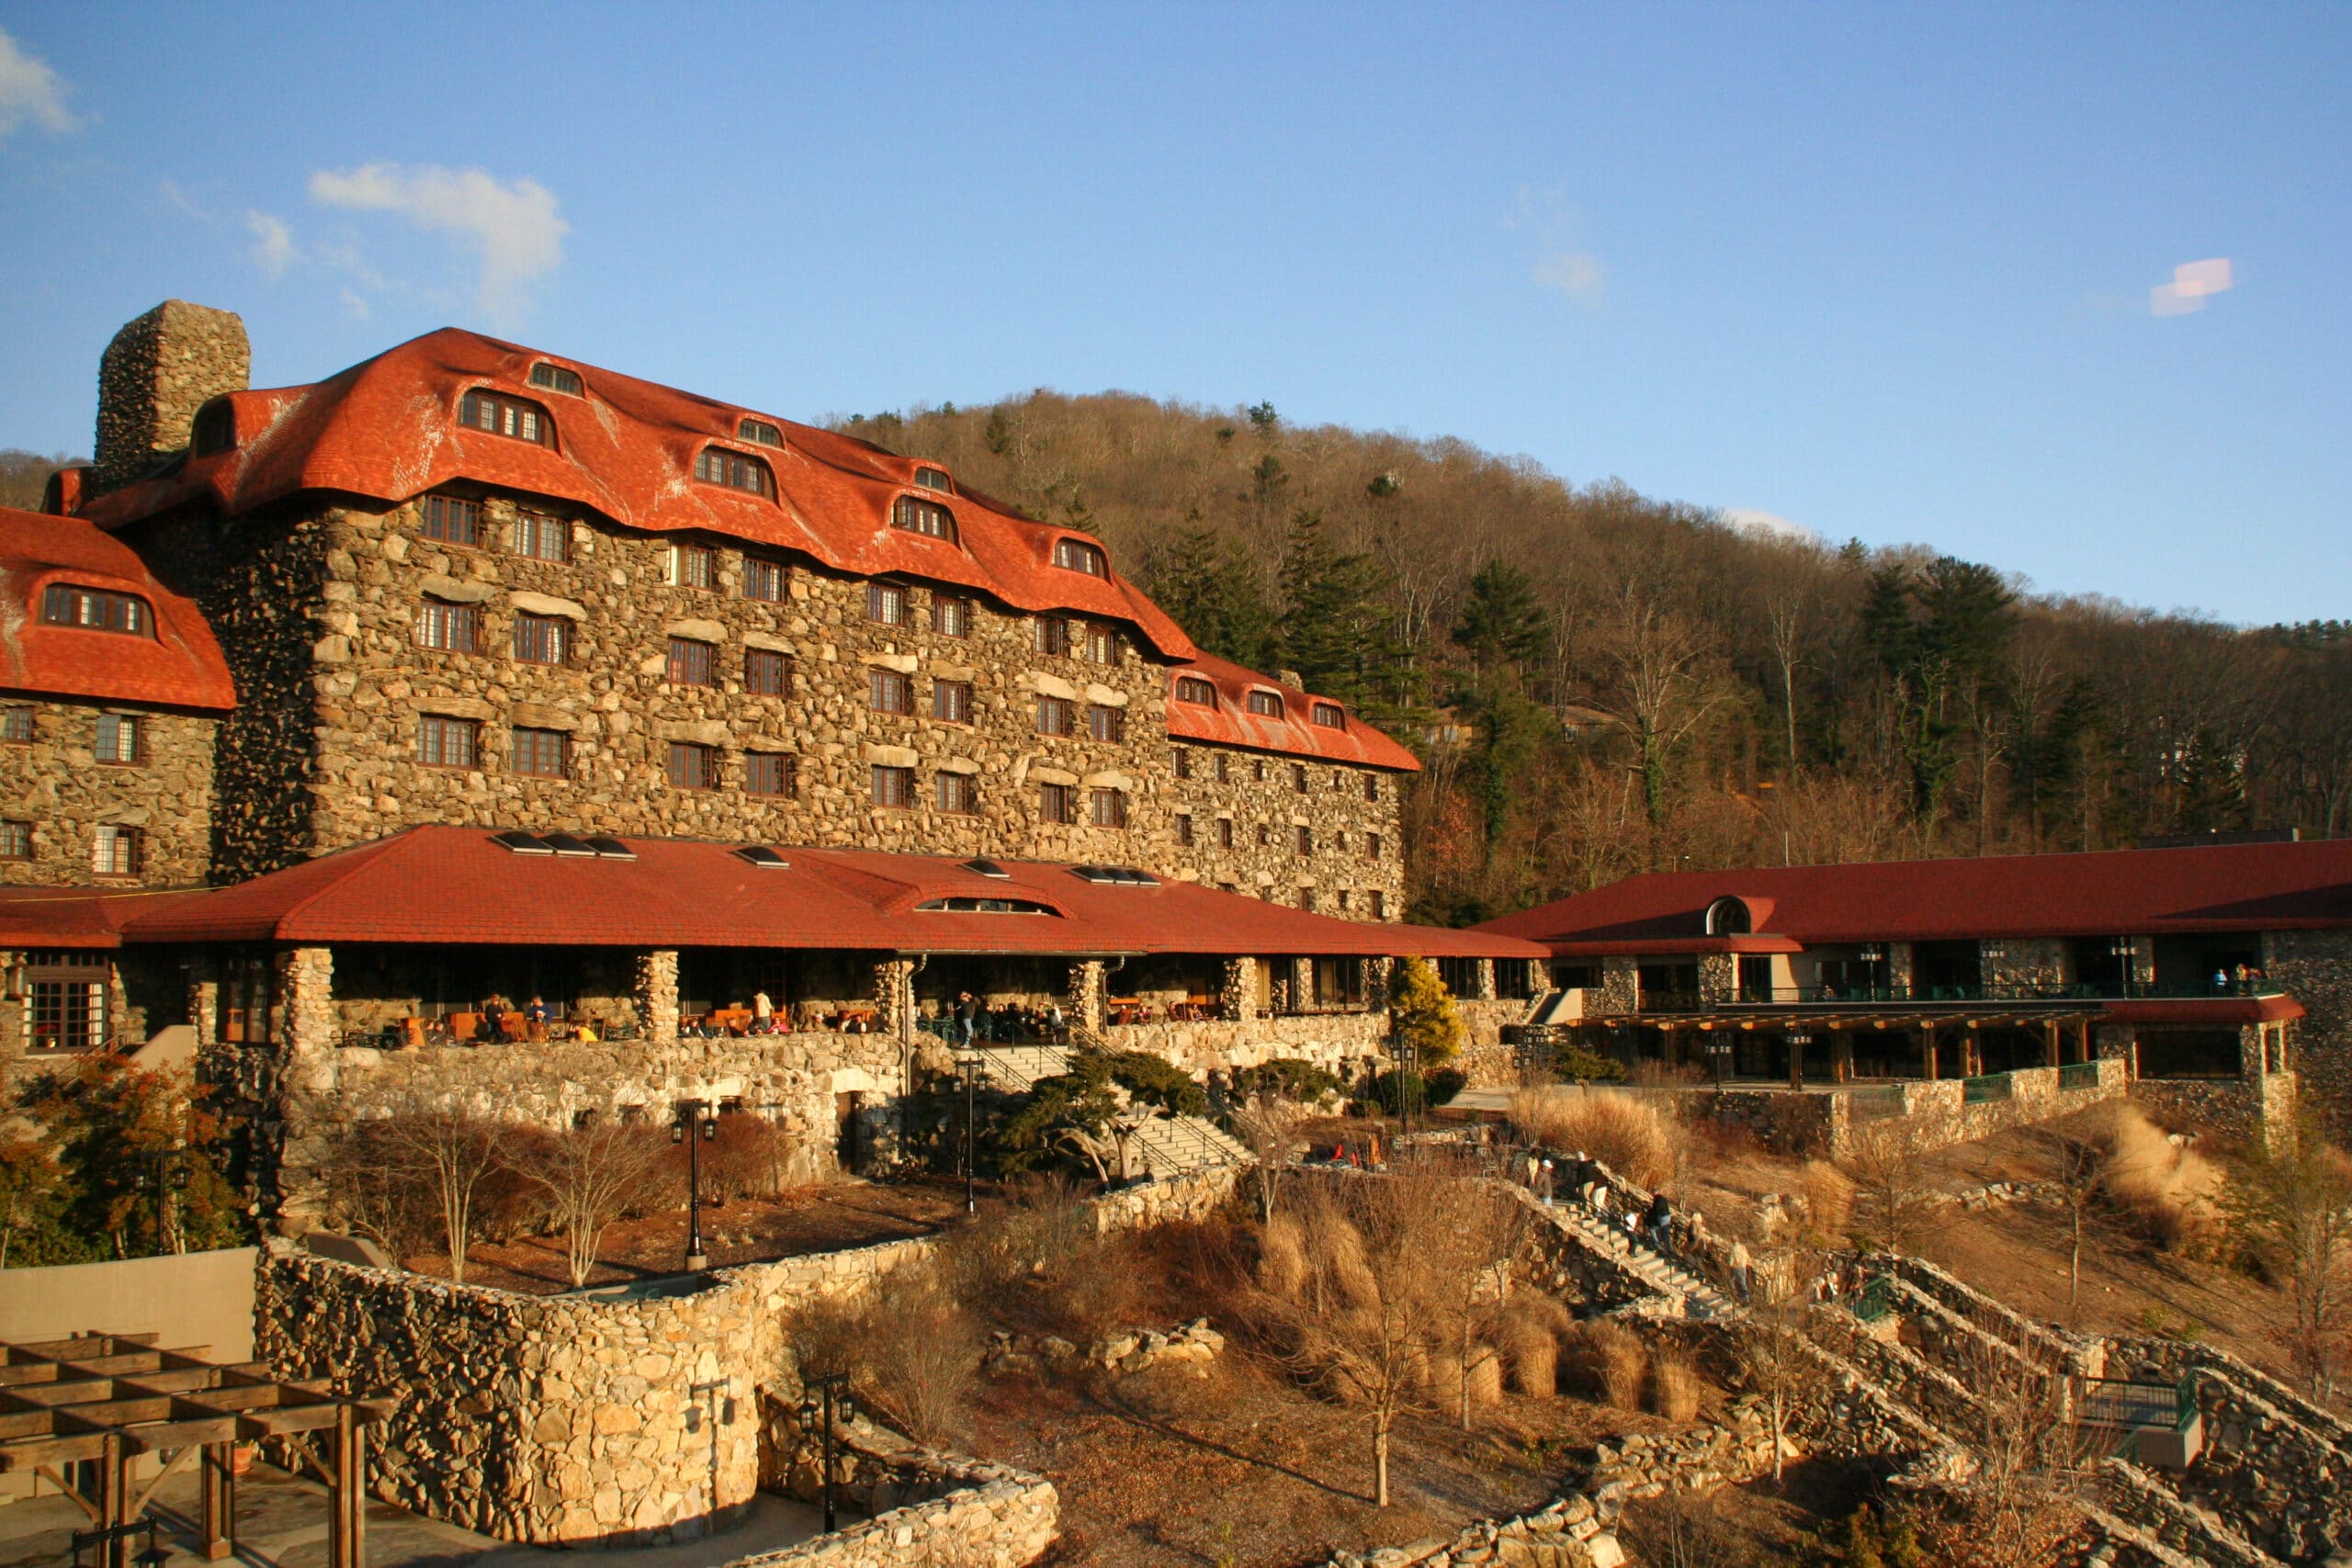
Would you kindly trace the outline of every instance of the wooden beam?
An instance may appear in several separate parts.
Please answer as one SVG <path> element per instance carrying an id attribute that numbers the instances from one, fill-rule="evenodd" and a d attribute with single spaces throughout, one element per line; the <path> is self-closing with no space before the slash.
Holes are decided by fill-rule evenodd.
<path id="1" fill-rule="evenodd" d="M 234 1554 L 236 1549 L 233 1447 L 230 1442 L 214 1442 L 204 1447 L 199 1501 L 198 1553 L 206 1560 L 217 1562 Z"/>

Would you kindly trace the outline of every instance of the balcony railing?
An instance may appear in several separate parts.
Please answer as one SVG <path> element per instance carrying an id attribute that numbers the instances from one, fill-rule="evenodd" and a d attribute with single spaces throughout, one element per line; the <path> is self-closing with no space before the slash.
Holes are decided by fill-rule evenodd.
<path id="1" fill-rule="evenodd" d="M 2091 1002 L 2130 999 L 2228 999 L 2284 994 L 2269 982 L 2252 983 L 2246 988 L 2134 983 L 2127 988 L 2119 982 L 2103 982 L 1956 984 L 1943 985 L 1820 985 L 1781 987 L 1744 985 L 1717 1003 L 1705 1003 L 1697 993 L 1680 990 L 1643 992 L 1637 1010 L 1647 1013 L 1691 1012 L 1724 1008 L 1806 1005 L 1851 1006 L 1917 1004 L 1962 1005 L 1984 1002 Z"/>

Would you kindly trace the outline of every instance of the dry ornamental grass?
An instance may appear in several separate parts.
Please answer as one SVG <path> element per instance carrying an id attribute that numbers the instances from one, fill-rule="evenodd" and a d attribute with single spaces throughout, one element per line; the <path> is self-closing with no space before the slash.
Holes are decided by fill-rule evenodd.
<path id="1" fill-rule="evenodd" d="M 1556 1153 L 1583 1153 L 1622 1176 L 1650 1189 L 1663 1186 L 1674 1177 L 1684 1140 L 1683 1132 L 1647 1099 L 1617 1091 L 1551 1088 L 1524 1089 L 1513 1096 L 1509 1115 L 1521 1135 Z"/>

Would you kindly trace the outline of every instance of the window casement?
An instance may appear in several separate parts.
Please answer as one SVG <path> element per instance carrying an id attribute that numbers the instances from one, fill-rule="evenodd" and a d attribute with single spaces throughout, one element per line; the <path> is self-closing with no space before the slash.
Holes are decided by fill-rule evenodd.
<path id="1" fill-rule="evenodd" d="M 514 528 L 515 553 L 524 558 L 560 563 L 566 562 L 571 558 L 571 529 L 568 519 L 545 513 L 526 511 L 518 513 Z"/>
<path id="2" fill-rule="evenodd" d="M 1347 849 L 1347 836 L 1344 831 L 1335 832 L 1330 840 L 1330 849 L 1334 853 L 1344 854 Z"/>
<path id="3" fill-rule="evenodd" d="M 944 636 L 962 637 L 970 637 L 973 624 L 974 605 L 970 600 L 950 595 L 934 595 L 932 604 L 932 627 L 934 633 Z"/>
<path id="4" fill-rule="evenodd" d="M 877 624 L 897 626 L 906 622 L 907 592 L 901 585 L 869 581 L 866 593 L 866 615 L 869 621 Z"/>
<path id="5" fill-rule="evenodd" d="M 1364 858 L 1374 861 L 1381 859 L 1383 845 L 1382 836 L 1376 832 L 1366 832 L 1363 838 Z"/>
<path id="6" fill-rule="evenodd" d="M 1075 787 L 1070 785 L 1048 783 L 1040 784 L 1039 812 L 1041 822 L 1068 825 L 1075 821 Z"/>
<path id="7" fill-rule="evenodd" d="M 482 614 L 478 604 L 449 603 L 427 598 L 421 605 L 416 625 L 416 642 L 421 648 L 470 653 L 479 652 Z"/>
<path id="8" fill-rule="evenodd" d="M 1222 818 L 1217 820 L 1217 835 L 1218 847 L 1223 850 L 1232 850 L 1235 846 L 1234 822 L 1228 818 Z"/>
<path id="9" fill-rule="evenodd" d="M 1295 852 L 1299 856 L 1310 856 L 1313 852 L 1313 837 L 1311 828 L 1306 825 L 1295 825 Z"/>
<path id="10" fill-rule="evenodd" d="M 103 764 L 130 765 L 141 761 L 143 753 L 141 720 L 134 716 L 102 714 L 96 717 L 94 746 L 95 760 Z"/>
<path id="11" fill-rule="evenodd" d="M 62 583 L 47 586 L 42 600 L 42 621 L 47 624 L 141 636 L 149 635 L 153 615 L 145 601 L 133 595 Z"/>
<path id="12" fill-rule="evenodd" d="M 789 581 L 788 570 L 783 563 L 771 559 L 746 555 L 743 563 L 742 593 L 744 598 L 770 602 L 784 602 L 788 596 Z"/>
<path id="13" fill-rule="evenodd" d="M 1267 762 L 1263 758 L 1253 759 L 1253 782 L 1262 784 L 1267 781 Z"/>
<path id="14" fill-rule="evenodd" d="M 941 813 L 962 815 L 977 814 L 978 808 L 976 778 L 969 774 L 943 772 L 935 774 L 935 791 L 936 807 Z"/>
<path id="15" fill-rule="evenodd" d="M 1091 819 L 1093 827 L 1110 829 L 1125 829 L 1127 825 L 1127 797 L 1125 792 L 1114 788 L 1096 788 L 1090 791 Z"/>
<path id="16" fill-rule="evenodd" d="M 1118 662 L 1119 639 L 1116 631 L 1108 626 L 1087 622 L 1084 626 L 1077 652 L 1079 658 L 1087 662 L 1102 665 L 1113 665 Z"/>
<path id="17" fill-rule="evenodd" d="M 1280 718 L 1284 711 L 1283 699 L 1278 694 L 1261 690 L 1252 690 L 1248 694 L 1247 707 L 1250 714 Z"/>
<path id="18" fill-rule="evenodd" d="M 673 741 L 668 744 L 667 763 L 667 779 L 672 787 L 689 790 L 708 790 L 716 787 L 718 780 L 719 763 L 718 748 L 688 741 Z"/>
<path id="19" fill-rule="evenodd" d="M 574 397 L 583 396 L 583 383 L 578 372 L 545 361 L 533 364 L 527 379 L 531 386 Z"/>
<path id="20" fill-rule="evenodd" d="M 718 582 L 718 552 L 715 547 L 699 544 L 675 543 L 667 547 L 667 581 L 670 585 L 707 590 L 714 589 Z"/>
<path id="21" fill-rule="evenodd" d="M 480 547 L 482 531 L 482 507 L 479 501 L 438 494 L 426 496 L 423 508 L 422 533 L 424 538 L 470 547 Z"/>
<path id="22" fill-rule="evenodd" d="M 914 482 L 918 487 L 944 493 L 953 493 L 953 483 L 947 473 L 942 469 L 929 465 L 917 468 L 914 477 Z"/>
<path id="23" fill-rule="evenodd" d="M 1179 814 L 1175 818 L 1177 841 L 1180 847 L 1192 847 L 1194 842 L 1194 822 L 1191 814 Z"/>
<path id="24" fill-rule="evenodd" d="M 753 751 L 745 754 L 744 791 L 748 794 L 760 796 L 786 798 L 797 796 L 797 759 L 794 754 Z"/>
<path id="25" fill-rule="evenodd" d="M 715 684 L 716 649 L 712 644 L 693 639 L 673 637 L 668 639 L 665 664 L 665 679 L 668 683 L 679 685 L 709 686 Z"/>
<path id="26" fill-rule="evenodd" d="M 933 717 L 939 721 L 962 725 L 970 723 L 973 705 L 973 685 L 969 682 L 935 679 L 933 683 Z"/>
<path id="27" fill-rule="evenodd" d="M 1261 848 L 1270 847 L 1272 840 L 1272 830 L 1269 825 L 1261 823 L 1257 826 L 1256 836 L 1258 846 Z"/>
<path id="28" fill-rule="evenodd" d="M 36 739 L 34 709 L 30 705 L 14 705 L 0 708 L 0 742 L 14 743 L 30 743 Z"/>
<path id="29" fill-rule="evenodd" d="M 788 655 L 777 650 L 752 648 L 746 650 L 744 658 L 744 689 L 747 694 L 779 696 L 789 695 L 792 666 Z"/>
<path id="30" fill-rule="evenodd" d="M 904 809 L 913 807 L 915 789 L 915 769 L 876 764 L 872 766 L 870 788 L 872 804 L 877 807 Z"/>
<path id="31" fill-rule="evenodd" d="M 513 632 L 513 657 L 519 661 L 558 666 L 569 663 L 572 649 L 572 626 L 565 617 L 518 612 L 514 618 Z"/>
<path id="32" fill-rule="evenodd" d="M 1377 888 L 1367 892 L 1368 907 L 1368 914 L 1374 919 L 1385 919 L 1385 893 Z"/>
<path id="33" fill-rule="evenodd" d="M 516 727 L 511 732 L 512 740 L 510 768 L 516 774 L 541 778 L 562 779 L 569 777 L 571 737 L 561 730 Z"/>
<path id="34" fill-rule="evenodd" d="M 1367 775 L 1364 780 L 1364 796 L 1367 802 L 1377 803 L 1380 799 L 1380 783 L 1377 775 Z"/>
<path id="35" fill-rule="evenodd" d="M 198 411 L 191 426 L 191 445 L 193 455 L 202 457 L 230 449 L 236 444 L 233 408 L 224 398 L 208 403 Z"/>
<path id="36" fill-rule="evenodd" d="M 775 448 L 782 448 L 785 445 L 782 432 L 775 423 L 746 416 L 738 420 L 737 439 Z"/>
<path id="37" fill-rule="evenodd" d="M 478 389 L 466 393 L 460 402 L 460 423 L 466 427 L 543 446 L 553 446 L 553 423 L 541 406 L 525 400 L 492 391 Z"/>
<path id="38" fill-rule="evenodd" d="M 1098 742 L 1116 743 L 1125 741 L 1125 709 L 1103 704 L 1090 704 L 1088 709 L 1088 727 L 1091 739 Z"/>
<path id="39" fill-rule="evenodd" d="M 1199 677 L 1180 676 L 1175 682 L 1175 697 L 1180 702 L 1214 708 L 1217 705 L 1216 689 L 1212 682 Z"/>
<path id="40" fill-rule="evenodd" d="M 1214 768 L 1215 779 L 1217 784 L 1223 784 L 1230 782 L 1230 759 L 1225 754 L 1219 753 L 1216 756 Z"/>
<path id="41" fill-rule="evenodd" d="M 1316 891 L 1313 887 L 1302 886 L 1297 891 L 1297 907 L 1304 912 L 1314 912 L 1316 908 Z"/>
<path id="42" fill-rule="evenodd" d="M 1320 702 L 1317 702 L 1311 705 L 1311 722 L 1317 727 L 1339 729 L 1345 729 L 1345 717 L 1343 709 L 1337 705 Z"/>
<path id="43" fill-rule="evenodd" d="M 913 711 L 912 679 L 900 671 L 877 667 L 869 670 L 870 707 L 873 711 L 910 716 Z"/>
<path id="44" fill-rule="evenodd" d="M 73 950 L 33 950 L 25 954 L 28 1042 L 35 1050 L 103 1050 L 111 1039 L 109 1007 L 111 963 L 104 953 Z"/>
<path id="45" fill-rule="evenodd" d="M 1041 695 L 1037 698 L 1036 716 L 1036 728 L 1038 733 L 1050 736 L 1068 737 L 1074 733 L 1076 705 L 1069 699 Z"/>
<path id="46" fill-rule="evenodd" d="M 763 458 L 716 446 L 707 446 L 696 456 L 695 476 L 698 480 L 772 500 L 776 494 L 773 472 Z"/>
<path id="47" fill-rule="evenodd" d="M 1193 776 L 1193 760 L 1191 749 L 1180 746 L 1173 749 L 1173 765 L 1174 776 L 1180 780 L 1191 780 Z"/>
<path id="48" fill-rule="evenodd" d="M 1035 621 L 1035 647 L 1037 652 L 1053 657 L 1066 657 L 1070 653 L 1072 645 L 1071 623 L 1059 617 L 1043 616 Z"/>
<path id="49" fill-rule="evenodd" d="M 1303 764 L 1294 764 L 1292 768 L 1294 793 L 1303 795 L 1309 793 L 1308 769 Z"/>
<path id="50" fill-rule="evenodd" d="M 894 503 L 892 513 L 892 527 L 952 542 L 956 542 L 957 536 L 953 514 L 945 505 L 910 496 L 900 496 Z"/>
<path id="51" fill-rule="evenodd" d="M 33 825 L 29 821 L 0 820 L 0 861 L 27 861 L 33 858 L 34 851 Z"/>
<path id="52" fill-rule="evenodd" d="M 1064 538 L 1056 542 L 1052 562 L 1057 567 L 1099 578 L 1108 577 L 1106 557 L 1100 547 L 1076 539 Z"/>
<path id="53" fill-rule="evenodd" d="M 419 761 L 424 766 L 469 769 L 479 765 L 480 724 L 476 720 L 435 715 L 425 715 L 421 717 L 419 734 Z"/>
<path id="54" fill-rule="evenodd" d="M 97 828 L 93 843 L 92 871 L 96 875 L 134 875 L 141 872 L 143 863 L 143 834 L 139 828 L 102 824 Z"/>

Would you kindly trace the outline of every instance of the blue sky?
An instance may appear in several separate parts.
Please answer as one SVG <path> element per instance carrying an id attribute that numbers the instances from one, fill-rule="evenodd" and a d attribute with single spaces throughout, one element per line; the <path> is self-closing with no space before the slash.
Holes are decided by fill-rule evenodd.
<path id="1" fill-rule="evenodd" d="M 1615 474 L 1651 494 L 1784 517 L 1833 539 L 1926 543 L 2027 574 L 2039 587 L 2254 621 L 2351 615 L 2352 356 L 2352 10 L 2340 6 L 1212 7 L 123 6 L 0 3 L 0 445 L 87 450 L 96 355 L 121 321 L 175 294 L 243 313 L 261 384 L 306 380 L 452 321 L 800 419 L 1050 387 L 1277 406 L 1285 418 L 1458 436 L 1583 482 Z"/>

